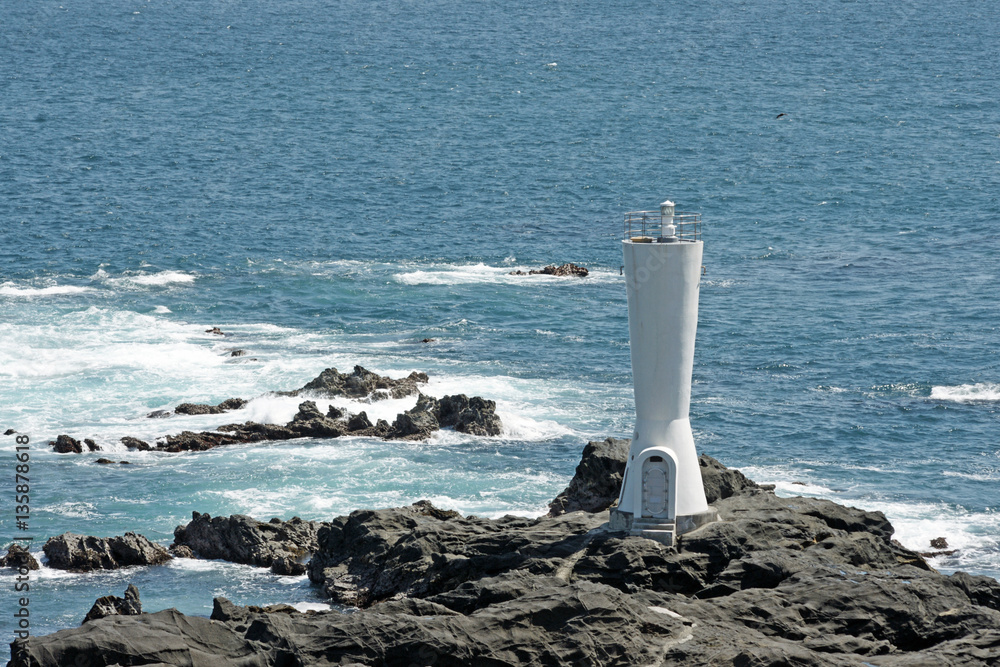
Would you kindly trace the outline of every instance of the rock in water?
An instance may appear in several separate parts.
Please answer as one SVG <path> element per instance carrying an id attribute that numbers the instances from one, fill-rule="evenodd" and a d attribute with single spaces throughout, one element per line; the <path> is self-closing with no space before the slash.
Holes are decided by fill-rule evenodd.
<path id="1" fill-rule="evenodd" d="M 39 563 L 30 553 L 27 549 L 16 543 L 14 543 L 9 546 L 6 556 L 0 557 L 0 567 L 7 567 L 16 570 L 26 569 L 32 571 L 40 569 Z"/>
<path id="2" fill-rule="evenodd" d="M 227 517 L 214 517 L 194 512 L 190 523 L 175 528 L 174 551 L 186 546 L 203 558 L 224 560 L 261 567 L 273 567 L 278 563 L 276 571 L 281 574 L 304 573 L 304 565 L 295 566 L 304 562 L 318 547 L 317 533 L 325 524 L 320 522 L 304 521 L 297 516 L 286 522 L 276 518 L 266 523 L 241 515 L 234 515 Z"/>
<path id="3" fill-rule="evenodd" d="M 129 449 L 135 449 L 141 451 L 148 451 L 153 448 L 146 442 L 133 437 L 125 436 L 119 441 Z"/>
<path id="4" fill-rule="evenodd" d="M 123 536 L 103 538 L 66 533 L 49 539 L 43 547 L 49 566 L 58 569 L 78 571 L 107 570 L 139 565 L 158 565 L 170 560 L 171 556 L 165 548 L 136 533 L 128 532 Z"/>
<path id="5" fill-rule="evenodd" d="M 579 277 L 585 277 L 589 275 L 589 271 L 584 267 L 576 265 L 572 263 L 566 263 L 558 266 L 550 265 L 538 270 L 529 270 L 526 274 L 524 271 L 518 270 L 509 272 L 509 275 L 515 275 L 519 276 L 528 275 L 550 275 L 562 277 L 570 276 Z"/>
<path id="6" fill-rule="evenodd" d="M 50 441 L 49 444 L 58 453 L 82 453 L 83 449 L 82 448 L 81 442 L 67 435 L 59 435 L 55 441 Z"/>
<path id="7" fill-rule="evenodd" d="M 193 415 L 214 414 L 218 414 L 244 407 L 248 401 L 240 398 L 231 398 L 221 402 L 217 405 L 183 403 L 177 406 L 174 411 L 177 414 Z"/>
<path id="8" fill-rule="evenodd" d="M 97 619 L 115 615 L 134 616 L 142 613 L 139 591 L 134 585 L 129 584 L 122 598 L 115 596 L 107 596 L 97 599 L 91 609 L 82 622 L 84 624 Z"/>
<path id="9" fill-rule="evenodd" d="M 328 368 L 317 377 L 299 389 L 285 394 L 294 396 L 304 393 L 310 393 L 324 397 L 337 397 L 342 396 L 355 399 L 378 400 L 388 398 L 401 398 L 419 393 L 418 384 L 428 383 L 428 376 L 424 373 L 413 371 L 409 376 L 397 380 L 371 372 L 360 366 L 355 366 L 352 374 L 342 374 L 335 368 Z"/>
<path id="10" fill-rule="evenodd" d="M 581 461 L 577 466 L 575 474 L 568 487 L 559 494 L 550 504 L 549 516 L 555 516 L 574 511 L 599 512 L 607 509 L 618 500 L 631 440 L 608 438 L 603 441 L 590 441 L 584 448 Z"/>

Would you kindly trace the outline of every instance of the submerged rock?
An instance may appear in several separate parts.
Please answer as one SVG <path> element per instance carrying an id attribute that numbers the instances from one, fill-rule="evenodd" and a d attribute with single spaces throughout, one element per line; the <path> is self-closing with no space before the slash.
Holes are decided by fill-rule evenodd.
<path id="1" fill-rule="evenodd" d="M 123 597 L 109 596 L 98 598 L 84 619 L 82 624 L 101 618 L 118 615 L 125 616 L 135 616 L 143 613 L 138 589 L 134 585 L 129 584 Z"/>
<path id="2" fill-rule="evenodd" d="M 158 565 L 170 560 L 171 556 L 164 547 L 149 540 L 143 536 L 132 532 L 128 532 L 123 536 L 103 538 L 67 533 L 48 539 L 43 547 L 49 566 L 58 569 L 78 571 L 107 570 L 139 565 Z"/>

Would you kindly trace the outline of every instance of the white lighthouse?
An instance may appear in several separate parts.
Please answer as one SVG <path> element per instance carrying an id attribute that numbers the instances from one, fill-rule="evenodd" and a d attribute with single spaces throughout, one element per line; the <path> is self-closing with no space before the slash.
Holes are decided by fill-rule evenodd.
<path id="1" fill-rule="evenodd" d="M 611 510 L 610 527 L 672 545 L 675 537 L 717 519 L 717 513 L 707 504 L 689 419 L 689 411 L 703 248 L 700 214 L 675 212 L 673 201 L 664 201 L 659 210 L 626 213 L 623 244 L 636 415 L 636 420 L 618 506 Z"/>

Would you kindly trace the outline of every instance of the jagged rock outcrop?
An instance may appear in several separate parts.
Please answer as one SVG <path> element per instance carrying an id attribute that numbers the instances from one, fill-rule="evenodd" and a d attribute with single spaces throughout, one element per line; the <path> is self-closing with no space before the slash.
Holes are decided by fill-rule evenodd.
<path id="1" fill-rule="evenodd" d="M 193 512 L 191 523 L 175 528 L 173 550 L 187 547 L 201 558 L 220 559 L 261 567 L 269 567 L 278 574 L 305 574 L 305 562 L 318 547 L 317 534 L 324 524 L 295 517 L 286 522 L 276 518 L 266 523 L 241 515 L 218 517 Z"/>
<path id="2" fill-rule="evenodd" d="M 177 414 L 191 415 L 220 414 L 229 411 L 242 408 L 249 402 L 241 398 L 231 398 L 221 402 L 217 405 L 201 404 L 183 403 L 177 406 L 173 411 Z"/>
<path id="3" fill-rule="evenodd" d="M 8 548 L 6 555 L 0 558 L 0 568 L 10 568 L 16 570 L 21 570 L 25 569 L 31 571 L 40 569 L 39 563 L 29 551 L 24 547 L 17 543 L 12 543 Z"/>
<path id="4" fill-rule="evenodd" d="M 421 393 L 414 408 L 398 416 L 391 437 L 404 438 L 425 438 L 440 428 L 450 427 L 457 431 L 482 436 L 498 436 L 502 431 L 502 423 L 496 412 L 496 402 L 478 397 L 469 397 L 464 394 L 448 395 L 438 399 Z"/>
<path id="5" fill-rule="evenodd" d="M 400 379 L 394 379 L 376 374 L 356 364 L 351 374 L 340 373 L 336 368 L 327 368 L 318 376 L 299 389 L 289 392 L 278 392 L 284 395 L 296 396 L 306 393 L 326 398 L 341 397 L 356 399 L 378 400 L 388 398 L 401 398 L 419 393 L 418 384 L 426 384 L 429 379 L 427 374 L 415 371 Z"/>
<path id="6" fill-rule="evenodd" d="M 139 565 L 159 565 L 172 558 L 164 547 L 149 540 L 143 536 L 132 532 L 128 532 L 123 536 L 104 538 L 67 533 L 48 539 L 43 547 L 49 566 L 58 569 L 78 571 L 107 570 Z"/>
<path id="7" fill-rule="evenodd" d="M 574 511 L 599 512 L 607 509 L 617 501 L 623 479 L 624 470 L 631 440 L 625 439 L 608 438 L 603 441 L 590 441 L 585 447 L 574 476 L 568 487 L 559 494 L 550 504 L 549 516 L 555 516 Z"/>
<path id="8" fill-rule="evenodd" d="M 510 271 L 509 275 L 523 276 L 526 275 L 550 275 L 562 277 L 570 276 L 575 277 L 585 277 L 589 275 L 589 271 L 584 267 L 576 265 L 572 263 L 566 263 L 558 266 L 550 265 L 538 270 L 533 269 L 526 272 L 520 270 Z"/>
<path id="9" fill-rule="evenodd" d="M 97 599 L 92 607 L 83 620 L 84 624 L 100 618 L 117 615 L 128 616 L 135 616 L 142 613 L 142 608 L 139 591 L 133 584 L 129 584 L 123 597 L 111 596 L 105 596 Z"/>

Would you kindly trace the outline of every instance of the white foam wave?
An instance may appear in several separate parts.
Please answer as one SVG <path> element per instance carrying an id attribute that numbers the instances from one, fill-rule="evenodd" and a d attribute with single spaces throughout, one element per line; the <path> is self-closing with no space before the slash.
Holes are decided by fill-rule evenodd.
<path id="1" fill-rule="evenodd" d="M 63 285 L 52 285 L 44 287 L 35 287 L 23 286 L 10 282 L 5 282 L 0 285 L 0 296 L 21 297 L 25 298 L 29 297 L 62 295 L 77 294 L 92 291 L 93 288 L 85 286 Z"/>
<path id="2" fill-rule="evenodd" d="M 311 602 L 297 602 L 290 605 L 299 611 L 304 613 L 310 611 L 326 611 L 332 609 L 331 604 Z M 299 578 L 295 578 L 296 582 Z"/>
<path id="3" fill-rule="evenodd" d="M 172 270 L 167 270 L 154 273 L 148 273 L 143 271 L 133 272 L 125 272 L 120 276 L 112 277 L 101 268 L 91 278 L 100 281 L 110 286 L 126 289 L 134 289 L 146 287 L 156 287 L 174 284 L 188 284 L 193 282 L 197 279 L 198 275 Z"/>
<path id="4" fill-rule="evenodd" d="M 169 308 L 163 305 L 157 305 L 154 310 L 155 313 L 160 314 L 168 314 L 172 312 Z"/>
<path id="5" fill-rule="evenodd" d="M 934 386 L 931 391 L 930 398 L 936 400 L 959 402 L 989 402 L 1000 401 L 1000 383 L 977 383 L 954 386 Z"/>
<path id="6" fill-rule="evenodd" d="M 532 269 L 537 267 L 491 266 L 481 263 L 465 265 L 439 265 L 396 274 L 392 277 L 398 282 L 407 285 L 454 285 L 498 282 L 512 284 L 566 282 L 578 282 L 583 283 L 604 282 L 619 279 L 618 273 L 608 271 L 592 270 L 586 278 L 552 276 L 548 275 L 510 275 L 512 271 L 521 271 L 526 274 Z"/>

